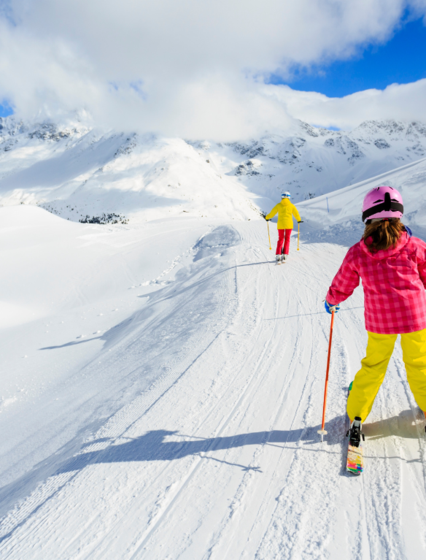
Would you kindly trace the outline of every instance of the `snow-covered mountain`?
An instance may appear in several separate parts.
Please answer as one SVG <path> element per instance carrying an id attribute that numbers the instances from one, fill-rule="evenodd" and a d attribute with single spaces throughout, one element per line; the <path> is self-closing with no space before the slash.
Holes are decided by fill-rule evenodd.
<path id="1" fill-rule="evenodd" d="M 258 207 L 267 210 L 283 189 L 290 190 L 296 202 L 330 192 L 422 158 L 426 153 L 426 125 L 419 122 L 368 121 L 349 133 L 316 128 L 297 120 L 291 129 L 248 142 L 223 144 L 204 141 L 190 142 L 183 139 L 99 131 L 77 120 L 62 124 L 27 124 L 10 117 L 0 120 L 0 205 L 27 203 L 36 204 L 73 221 L 109 214 L 112 220 L 128 219 L 142 221 L 186 214 L 196 217 L 250 219 L 258 217 Z"/>
<path id="2" fill-rule="evenodd" d="M 246 144 L 232 145 L 232 148 L 246 158 L 235 170 L 235 175 L 246 176 L 245 183 L 249 189 L 263 196 L 274 198 L 284 189 L 291 190 L 295 201 L 312 198 L 358 182 L 426 156 L 426 126 L 418 122 L 405 123 L 393 121 L 371 121 L 365 122 L 349 133 L 313 127 L 300 121 L 290 134 L 266 136 L 259 140 Z"/>
<path id="3" fill-rule="evenodd" d="M 177 138 L 171 139 L 101 131 L 88 128 L 77 122 L 72 127 L 47 124 L 29 126 L 9 118 L 1 120 L 0 153 L 0 204 L 6 205 L 24 203 L 37 204 L 63 217 L 76 221 L 89 217 L 112 213 L 147 220 L 186 213 L 192 216 L 202 217 L 206 208 L 210 217 L 222 217 L 242 219 L 258 216 L 258 210 L 236 177 L 227 177 L 185 141 Z"/>

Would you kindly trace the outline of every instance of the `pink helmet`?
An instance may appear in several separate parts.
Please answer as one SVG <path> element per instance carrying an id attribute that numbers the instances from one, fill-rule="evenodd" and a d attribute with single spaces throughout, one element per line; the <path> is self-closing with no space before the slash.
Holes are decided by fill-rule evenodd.
<path id="1" fill-rule="evenodd" d="M 376 218 L 401 218 L 404 210 L 402 196 L 397 190 L 389 186 L 379 186 L 368 192 L 364 199 L 362 209 L 362 220 L 364 223 L 368 220 Z"/>

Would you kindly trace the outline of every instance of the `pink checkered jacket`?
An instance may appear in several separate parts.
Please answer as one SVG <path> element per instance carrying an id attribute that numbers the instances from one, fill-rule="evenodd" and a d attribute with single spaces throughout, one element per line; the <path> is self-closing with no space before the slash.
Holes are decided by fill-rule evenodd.
<path id="1" fill-rule="evenodd" d="M 365 324 L 367 331 L 380 334 L 398 334 L 418 331 L 426 328 L 426 243 L 403 232 L 395 248 L 391 248 L 371 254 L 362 240 L 350 248 L 326 295 L 327 302 L 332 305 L 339 304 L 349 297 L 362 279 L 365 299 Z"/>

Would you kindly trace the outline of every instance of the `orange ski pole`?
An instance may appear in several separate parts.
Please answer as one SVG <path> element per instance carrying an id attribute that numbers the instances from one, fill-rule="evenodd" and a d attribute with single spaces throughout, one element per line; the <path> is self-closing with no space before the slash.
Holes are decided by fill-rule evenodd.
<path id="1" fill-rule="evenodd" d="M 330 360 L 332 340 L 333 328 L 334 324 L 334 320 L 335 310 L 332 311 L 331 321 L 329 341 L 328 351 L 327 364 L 325 384 L 324 397 L 323 409 L 322 420 L 321 430 L 318 430 L 318 433 L 321 434 L 321 441 L 323 441 L 323 438 L 327 433 L 324 428 L 325 424 L 325 418 L 326 406 L 327 396 L 328 382 L 329 374 Z"/>
<path id="2" fill-rule="evenodd" d="M 298 235 L 297 248 L 298 252 L 300 249 L 299 249 L 300 233 L 300 224 L 298 221 Z"/>

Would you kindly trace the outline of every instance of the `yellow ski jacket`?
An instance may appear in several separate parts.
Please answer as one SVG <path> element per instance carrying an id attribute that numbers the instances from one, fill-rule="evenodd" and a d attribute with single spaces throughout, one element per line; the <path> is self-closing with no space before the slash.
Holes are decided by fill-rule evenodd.
<path id="1" fill-rule="evenodd" d="M 293 215 L 299 223 L 301 219 L 297 209 L 290 201 L 289 199 L 283 198 L 281 202 L 277 204 L 265 218 L 268 220 L 274 217 L 278 213 L 277 229 L 293 229 Z"/>

